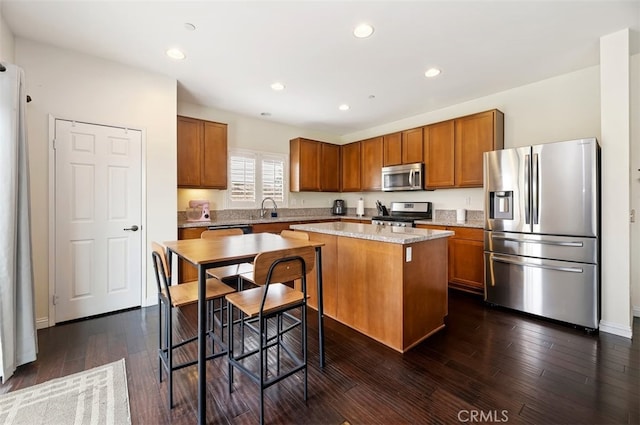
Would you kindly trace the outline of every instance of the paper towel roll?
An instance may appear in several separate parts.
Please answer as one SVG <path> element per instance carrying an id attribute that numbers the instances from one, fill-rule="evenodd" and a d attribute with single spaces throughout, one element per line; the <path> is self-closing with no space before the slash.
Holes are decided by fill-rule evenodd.
<path id="1" fill-rule="evenodd" d="M 356 215 L 361 217 L 364 216 L 364 202 L 362 198 L 360 199 L 359 199 L 357 204 Z"/>
<path id="2" fill-rule="evenodd" d="M 459 223 L 464 223 L 466 220 L 466 209 L 456 209 L 456 221 Z"/>

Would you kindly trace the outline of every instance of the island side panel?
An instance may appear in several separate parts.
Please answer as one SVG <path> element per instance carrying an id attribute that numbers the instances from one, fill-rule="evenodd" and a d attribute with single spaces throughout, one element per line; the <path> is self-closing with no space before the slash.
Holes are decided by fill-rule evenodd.
<path id="1" fill-rule="evenodd" d="M 402 352 L 402 317 L 402 296 L 403 268 L 402 245 L 347 237 L 337 237 L 338 267 L 337 320 L 397 350 Z"/>
<path id="2" fill-rule="evenodd" d="M 322 257 L 323 304 L 323 308 L 324 314 L 332 318 L 337 319 L 337 284 L 338 268 L 337 259 L 338 255 L 337 250 L 337 236 L 310 232 L 307 232 L 311 241 L 315 241 L 324 243 L 321 249 Z M 317 287 L 316 272 L 315 268 L 312 272 L 308 273 L 307 278 L 308 305 L 317 310 Z"/>
<path id="3" fill-rule="evenodd" d="M 442 238 L 404 246 L 412 248 L 412 262 L 406 262 L 406 250 L 405 248 L 404 277 L 404 332 L 403 351 L 407 350 L 444 326 L 444 319 L 448 312 L 447 274 L 448 256 L 447 242 L 448 238 Z"/>

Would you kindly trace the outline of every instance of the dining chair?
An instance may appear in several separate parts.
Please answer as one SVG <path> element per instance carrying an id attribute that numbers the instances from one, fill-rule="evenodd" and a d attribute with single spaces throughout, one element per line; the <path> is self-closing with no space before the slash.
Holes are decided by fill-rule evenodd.
<path id="1" fill-rule="evenodd" d="M 241 282 L 239 276 L 240 274 L 249 272 L 253 269 L 253 265 L 250 263 L 240 263 L 242 264 L 232 265 L 214 268 L 207 271 L 209 275 L 223 281 L 229 281 L 233 280 L 238 290 L 241 290 Z M 240 235 L 244 233 L 242 229 L 236 228 L 230 229 L 216 229 L 206 230 L 201 233 L 201 239 L 213 239 L 225 236 Z"/>
<path id="2" fill-rule="evenodd" d="M 156 279 L 158 294 L 159 318 L 159 343 L 158 347 L 159 369 L 159 379 L 162 383 L 164 368 L 168 377 L 168 399 L 170 408 L 173 408 L 173 371 L 197 364 L 197 359 L 188 360 L 180 363 L 175 362 L 173 351 L 189 343 L 197 341 L 197 336 L 189 337 L 174 344 L 173 331 L 173 311 L 188 305 L 198 303 L 198 282 L 194 281 L 171 285 L 171 269 L 168 264 L 165 246 L 152 241 L 152 258 Z M 222 306 L 225 295 L 236 291 L 216 278 L 207 278 L 206 283 L 206 295 L 208 315 L 207 333 L 211 340 L 211 353 L 205 358 L 208 360 L 222 356 L 227 353 L 227 348 L 224 342 L 224 318 Z M 215 325 L 216 319 L 214 305 L 217 300 L 220 304 L 220 338 L 215 333 Z M 220 351 L 216 352 L 215 347 L 216 342 L 223 347 Z M 164 317 L 164 330 L 163 327 L 163 315 Z"/>
<path id="3" fill-rule="evenodd" d="M 226 295 L 227 304 L 228 342 L 229 392 L 233 392 L 233 372 L 236 368 L 260 385 L 260 423 L 264 424 L 264 390 L 282 380 L 302 370 L 304 374 L 304 400 L 307 400 L 307 297 L 306 276 L 315 266 L 315 249 L 309 245 L 301 247 L 261 253 L 254 259 L 254 282 L 260 286 Z M 234 328 L 246 326 L 244 321 L 233 322 L 233 309 L 237 309 L 249 318 L 257 318 L 257 333 L 246 332 L 241 342 L 243 349 L 246 342 L 255 343 L 257 337 L 257 348 L 237 353 L 235 349 Z M 299 309 L 300 320 L 295 322 L 286 329 L 281 328 L 284 313 Z M 300 327 L 301 338 L 282 338 L 283 333 Z M 275 354 L 276 369 L 267 368 L 272 347 L 276 347 Z M 287 282 L 301 279 L 301 289 L 298 290 L 278 282 Z M 294 345 L 299 340 L 301 347 L 301 358 L 290 345 Z M 269 325 L 272 318 L 276 319 L 276 326 Z M 269 329 L 276 334 L 269 337 Z M 282 362 L 285 370 L 280 367 Z"/>

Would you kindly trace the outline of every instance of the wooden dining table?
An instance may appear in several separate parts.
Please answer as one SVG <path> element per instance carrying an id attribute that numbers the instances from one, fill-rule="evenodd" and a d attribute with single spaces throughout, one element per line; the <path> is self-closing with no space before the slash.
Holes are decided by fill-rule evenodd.
<path id="1" fill-rule="evenodd" d="M 314 246 L 316 255 L 316 267 L 319 351 L 320 368 L 324 367 L 324 343 L 321 248 L 324 243 L 287 238 L 272 233 L 253 233 L 240 235 L 228 236 L 212 239 L 189 239 L 164 242 L 168 253 L 169 264 L 172 264 L 172 254 L 195 266 L 198 271 L 198 418 L 198 424 L 206 424 L 206 310 L 205 285 L 208 269 L 247 262 L 251 262 L 259 253 L 306 246 Z"/>

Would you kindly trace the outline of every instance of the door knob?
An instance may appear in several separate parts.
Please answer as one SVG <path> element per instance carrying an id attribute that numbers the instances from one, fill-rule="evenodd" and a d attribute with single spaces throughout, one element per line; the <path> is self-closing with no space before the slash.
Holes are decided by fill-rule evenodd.
<path id="1" fill-rule="evenodd" d="M 140 228 L 136 225 L 134 225 L 128 228 L 125 228 L 122 230 L 127 231 L 134 231 L 134 232 L 138 230 Z"/>

